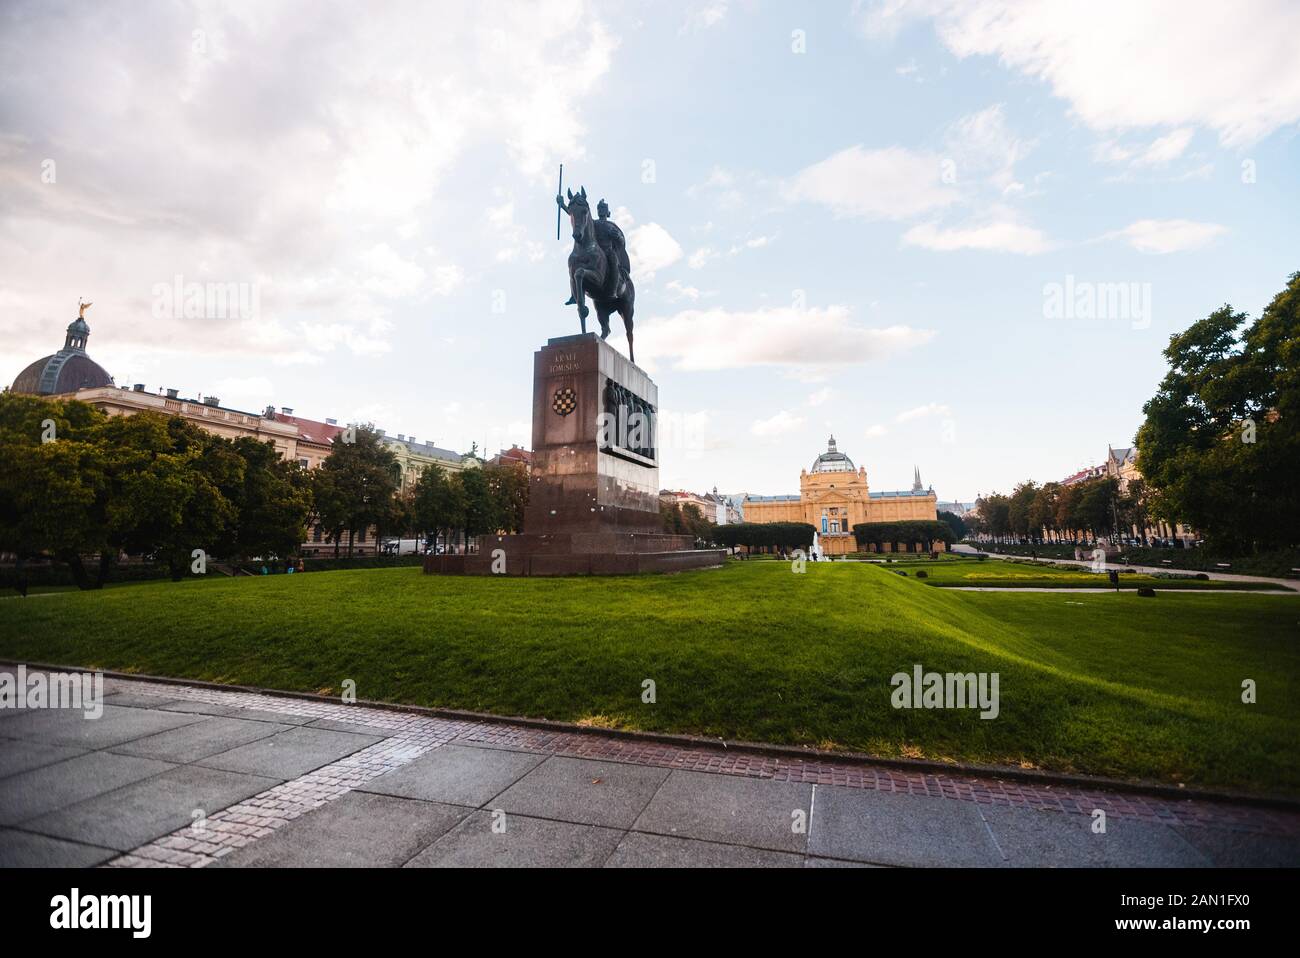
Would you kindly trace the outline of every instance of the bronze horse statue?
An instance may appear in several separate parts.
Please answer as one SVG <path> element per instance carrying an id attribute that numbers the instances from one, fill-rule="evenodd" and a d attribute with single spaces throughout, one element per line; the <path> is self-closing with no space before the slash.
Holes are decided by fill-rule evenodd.
<path id="1" fill-rule="evenodd" d="M 602 218 L 598 222 L 593 220 L 584 186 L 579 193 L 567 192 L 569 203 L 565 205 L 559 195 L 556 202 L 570 215 L 574 245 L 568 259 L 573 301 L 577 304 L 582 332 L 587 333 L 586 320 L 590 312 L 585 299 L 590 294 L 601 328 L 601 339 L 607 339 L 610 332 L 609 316 L 615 311 L 623 317 L 628 343 L 628 359 L 635 363 L 633 348 L 633 322 L 635 294 L 621 230 L 607 219 L 608 209 L 602 200 L 600 208 Z"/>

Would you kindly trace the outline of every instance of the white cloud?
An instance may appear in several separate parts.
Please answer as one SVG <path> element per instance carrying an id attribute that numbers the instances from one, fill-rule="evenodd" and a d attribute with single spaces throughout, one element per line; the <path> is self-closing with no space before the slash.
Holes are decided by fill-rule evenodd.
<path id="1" fill-rule="evenodd" d="M 998 251 L 1025 254 L 1037 254 L 1050 249 L 1051 245 L 1045 235 L 1035 228 L 1008 221 L 1000 221 L 977 226 L 942 228 L 933 223 L 919 224 L 909 229 L 903 236 L 903 244 L 944 252 L 966 249 L 985 251 Z"/>
<path id="2" fill-rule="evenodd" d="M 888 428 L 882 424 L 875 424 L 866 429 L 864 433 L 864 437 L 869 439 L 882 437 L 888 434 Z"/>
<path id="3" fill-rule="evenodd" d="M 872 219 L 904 219 L 945 207 L 957 201 L 958 193 L 941 182 L 941 158 L 933 154 L 916 152 L 898 147 L 870 149 L 857 145 L 838 152 L 798 173 L 785 187 L 788 199 L 814 202 L 827 206 L 840 216 L 857 216 Z"/>
<path id="4" fill-rule="evenodd" d="M 1013 133 L 1007 123 L 1004 106 L 999 103 L 963 117 L 951 125 L 946 134 L 946 148 L 954 162 L 956 178 L 965 186 L 974 186 L 985 181 L 999 192 L 1015 185 L 1014 165 L 1029 152 L 1031 146 Z"/>
<path id="5" fill-rule="evenodd" d="M 879 329 L 854 324 L 848 309 L 840 305 L 824 308 L 799 309 L 788 307 L 735 311 L 725 309 L 687 310 L 665 318 L 655 317 L 637 328 L 637 358 L 649 364 L 672 360 L 675 368 L 694 371 L 772 366 L 807 370 L 848 366 L 888 357 L 929 342 L 935 332 L 899 324 Z"/>
<path id="6" fill-rule="evenodd" d="M 689 11 L 679 32 L 684 34 L 706 30 L 721 22 L 726 16 L 728 9 L 728 0 L 704 0 L 695 4 L 693 8 Z"/>
<path id="7" fill-rule="evenodd" d="M 701 269 L 712 259 L 718 255 L 712 247 L 701 247 L 694 251 L 688 259 L 688 266 L 692 269 Z"/>
<path id="8" fill-rule="evenodd" d="M 653 279 L 655 273 L 674 263 L 683 256 L 682 246 L 658 223 L 648 223 L 633 229 L 627 233 L 627 248 L 634 276 L 640 278 Z"/>
<path id="9" fill-rule="evenodd" d="M 1172 220 L 1161 220 L 1148 219 L 1135 222 L 1121 230 L 1107 234 L 1106 238 L 1121 238 L 1139 252 L 1161 254 L 1196 249 L 1207 245 L 1219 236 L 1228 233 L 1227 227 L 1218 224 L 1198 222 L 1180 219 Z"/>
<path id="10" fill-rule="evenodd" d="M 755 420 L 751 425 L 750 430 L 753 435 L 764 438 L 769 438 L 789 433 L 798 429 L 804 424 L 805 419 L 783 410 L 764 420 Z"/>
<path id="11" fill-rule="evenodd" d="M 833 394 L 831 387 L 824 387 L 807 396 L 807 404 L 811 407 L 820 406 L 829 400 Z"/>
<path id="12" fill-rule="evenodd" d="M 675 300 L 688 299 L 692 301 L 700 299 L 701 291 L 696 287 L 683 284 L 676 280 L 671 280 L 666 284 L 666 288 L 669 298 Z"/>
<path id="13" fill-rule="evenodd" d="M 930 403 L 899 413 L 895 418 L 895 423 L 903 423 L 930 416 L 951 414 L 948 404 Z"/>
<path id="14" fill-rule="evenodd" d="M 902 22 L 917 15 L 933 17 L 940 40 L 958 57 L 995 56 L 1002 65 L 1044 81 L 1090 127 L 1101 132 L 1194 125 L 1214 130 L 1226 146 L 1245 146 L 1300 120 L 1300 71 L 1295 70 L 1295 38 L 1300 35 L 1300 6 L 1290 0 L 1260 0 L 1230 15 L 1215 7 L 1192 8 L 1183 0 L 1092 0 L 1083 16 L 1075 0 L 1044 0 L 1026 4 L 1015 0 L 886 0 L 868 7 L 862 22 L 869 35 L 886 36 L 896 33 Z M 1225 51 L 1250 51 L 1245 55 L 1225 55 Z"/>
<path id="15" fill-rule="evenodd" d="M 1113 140 L 1104 141 L 1097 146 L 1094 152 L 1097 158 L 1105 162 L 1128 164 L 1136 168 L 1162 168 L 1182 156 L 1191 142 L 1195 132 L 1192 127 L 1184 127 L 1157 138 L 1148 144 L 1138 147 L 1128 146 Z"/>
<path id="16" fill-rule="evenodd" d="M 362 255 L 361 262 L 365 276 L 363 283 L 365 289 L 390 299 L 408 296 L 419 289 L 427 273 L 418 265 L 403 258 L 385 242 L 371 248 Z"/>

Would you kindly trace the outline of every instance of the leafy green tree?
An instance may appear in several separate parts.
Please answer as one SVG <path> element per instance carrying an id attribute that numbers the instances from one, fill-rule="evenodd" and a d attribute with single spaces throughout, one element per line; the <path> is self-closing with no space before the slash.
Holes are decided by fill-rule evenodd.
<path id="1" fill-rule="evenodd" d="M 1031 479 L 1016 485 L 1008 504 L 1008 523 L 1011 533 L 1022 539 L 1029 538 L 1036 540 L 1041 536 L 1041 526 L 1035 527 L 1032 520 L 1032 508 L 1038 494 L 1038 487 Z"/>
<path id="2" fill-rule="evenodd" d="M 46 552 L 68 565 L 79 588 L 102 586 L 112 560 L 107 516 L 110 488 L 107 459 L 100 431 L 107 417 L 87 404 L 0 393 L 0 551 L 14 552 L 19 562 Z M 99 577 L 91 579 L 82 557 L 94 554 L 100 557 Z"/>
<path id="3" fill-rule="evenodd" d="M 233 453 L 229 442 L 211 435 L 185 420 L 146 412 L 130 416 L 110 417 L 102 428 L 111 486 L 108 516 L 110 551 L 141 555 L 150 555 L 166 563 L 174 581 L 183 577 L 192 561 L 194 550 L 202 550 L 205 556 L 214 556 L 231 540 L 237 511 L 221 490 L 243 482 L 243 460 Z"/>
<path id="4" fill-rule="evenodd" d="M 1295 478 L 1300 467 L 1300 271 L 1253 322 L 1227 304 L 1173 337 L 1164 352 L 1170 367 L 1155 396 L 1144 405 L 1145 421 L 1137 434 L 1138 463 L 1147 485 L 1149 509 L 1158 519 L 1189 524 L 1203 532 L 1210 548 L 1226 554 L 1243 554 L 1263 549 L 1295 546 L 1300 540 L 1300 498 L 1294 494 Z"/>
<path id="5" fill-rule="evenodd" d="M 977 506 L 982 517 L 988 534 L 996 541 L 1001 541 L 1011 532 L 1010 517 L 1010 501 L 1007 496 L 997 493 L 993 493 L 977 500 Z"/>
<path id="6" fill-rule="evenodd" d="M 500 530 L 507 533 L 516 533 L 523 530 L 525 509 L 527 504 L 529 492 L 529 478 L 525 468 L 517 465 L 484 466 L 492 495 L 495 501 Z"/>
<path id="7" fill-rule="evenodd" d="M 272 443 L 258 442 L 250 437 L 241 437 L 233 441 L 232 450 L 243 462 L 241 481 L 226 492 L 238 514 L 234 537 L 227 554 L 234 558 L 245 559 L 256 556 L 286 557 L 296 554 L 306 537 L 306 525 L 312 510 L 311 480 L 307 472 L 280 457 Z"/>
<path id="8" fill-rule="evenodd" d="M 348 554 L 352 556 L 356 534 L 393 519 L 392 500 L 397 490 L 395 454 L 382 443 L 377 431 L 370 425 L 352 427 L 334 438 L 330 455 L 316 472 L 314 488 L 321 525 L 330 531 L 338 555 L 340 538 L 346 533 L 348 539 Z"/>
<path id="9" fill-rule="evenodd" d="M 459 483 L 453 482 L 447 471 L 436 464 L 431 464 L 418 476 L 412 500 L 413 523 L 430 542 L 436 542 L 437 535 L 442 534 L 445 541 L 450 542 L 452 531 L 463 526 L 465 506 Z"/>
<path id="10" fill-rule="evenodd" d="M 954 536 L 954 541 L 965 539 L 968 533 L 967 525 L 963 518 L 950 511 L 944 510 L 938 513 L 938 520 L 943 522 L 948 525 Z"/>
<path id="11" fill-rule="evenodd" d="M 494 496 L 484 467 L 466 468 L 455 475 L 454 480 L 459 486 L 463 502 L 462 527 L 466 539 L 493 533 L 501 527 L 502 519 L 498 502 Z"/>

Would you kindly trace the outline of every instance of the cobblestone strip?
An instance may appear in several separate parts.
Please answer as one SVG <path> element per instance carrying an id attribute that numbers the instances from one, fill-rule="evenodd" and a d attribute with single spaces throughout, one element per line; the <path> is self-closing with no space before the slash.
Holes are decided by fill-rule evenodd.
<path id="1" fill-rule="evenodd" d="M 303 702 L 263 695 L 131 682 L 120 685 L 135 692 L 279 713 L 347 721 L 355 725 L 393 732 L 393 736 L 291 781 L 276 786 L 207 817 L 198 828 L 191 824 L 106 862 L 104 867 L 203 867 L 239 848 L 273 833 L 279 827 L 463 734 L 470 723 L 326 703 Z"/>
<path id="2" fill-rule="evenodd" d="M 528 751 L 543 751 L 569 756 L 784 781 L 855 788 L 1088 815 L 1097 808 L 1105 811 L 1108 817 L 1178 825 L 1203 826 L 1290 836 L 1300 835 L 1300 814 L 1257 806 L 1155 796 L 1013 780 L 925 772 L 862 764 L 840 764 L 820 758 L 800 759 L 705 747 L 697 748 L 580 733 L 560 732 L 508 724 L 474 723 L 461 738 L 460 742 Z"/>
<path id="3" fill-rule="evenodd" d="M 388 733 L 392 737 L 291 782 L 285 783 L 208 817 L 203 835 L 188 826 L 110 861 L 107 866 L 201 867 L 377 776 L 395 769 L 433 748 L 451 742 L 772 780 L 829 785 L 1087 815 L 1099 808 L 1109 817 L 1291 836 L 1300 835 L 1300 813 L 1257 806 L 1174 798 L 978 776 L 944 774 L 814 758 L 802 759 L 730 750 L 723 746 L 688 746 L 596 734 L 558 731 L 502 722 L 445 719 L 364 706 L 302 700 L 250 692 L 221 690 L 133 680 L 108 679 L 105 692 L 122 691 L 272 713 L 339 721 Z"/>

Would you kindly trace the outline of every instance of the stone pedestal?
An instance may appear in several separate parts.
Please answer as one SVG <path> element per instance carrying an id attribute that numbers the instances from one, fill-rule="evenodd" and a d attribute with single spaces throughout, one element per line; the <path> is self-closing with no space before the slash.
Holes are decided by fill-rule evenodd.
<path id="1" fill-rule="evenodd" d="M 660 526 L 658 451 L 655 445 L 658 403 L 657 386 L 644 372 L 592 333 L 552 339 L 534 355 L 533 462 L 523 535 L 482 536 L 477 556 L 427 556 L 425 573 L 530 575 L 605 574 L 674 571 L 720 565 L 725 557 L 725 549 L 696 550 L 691 536 L 664 534 Z"/>

